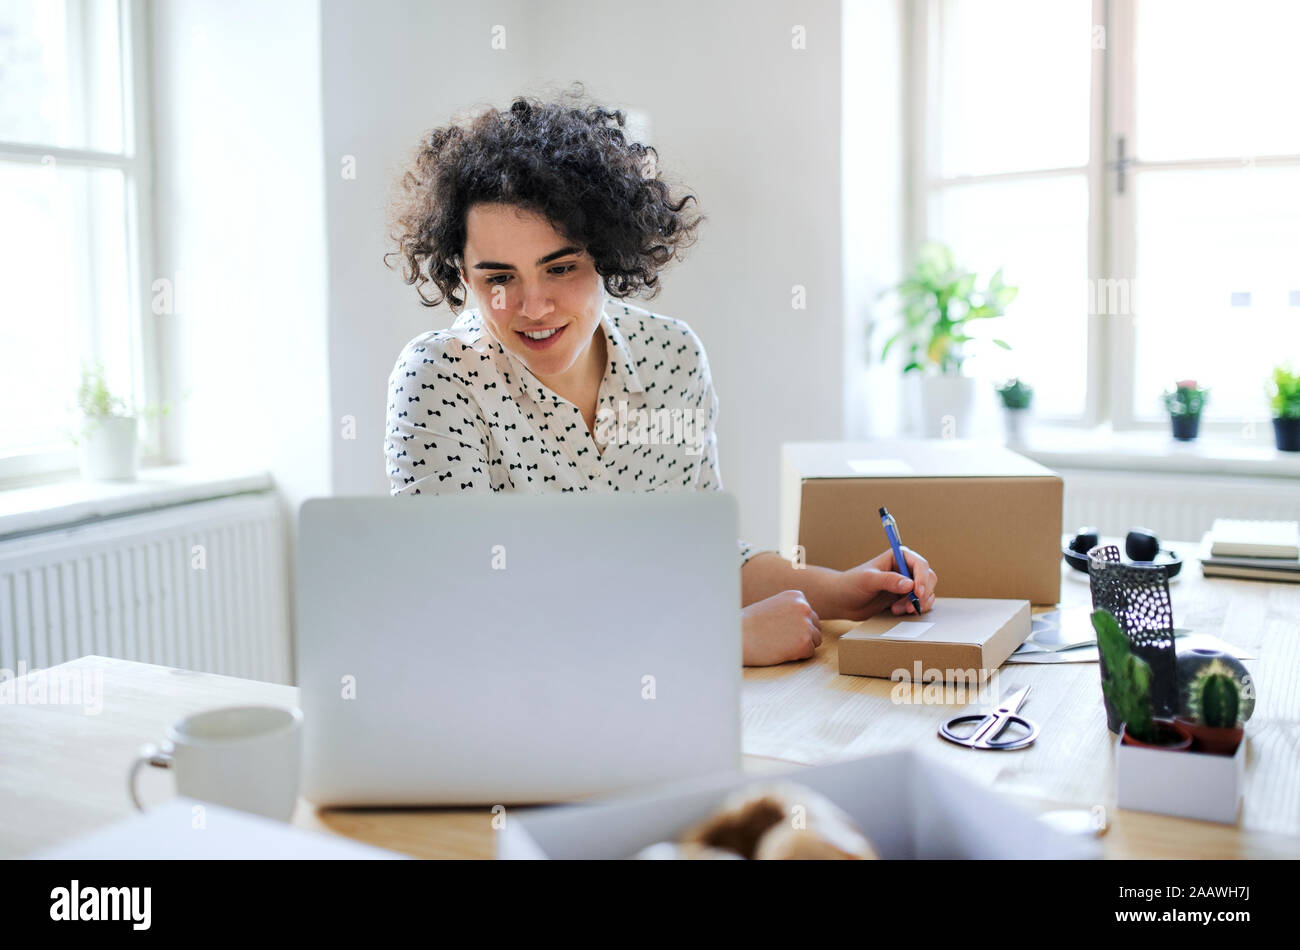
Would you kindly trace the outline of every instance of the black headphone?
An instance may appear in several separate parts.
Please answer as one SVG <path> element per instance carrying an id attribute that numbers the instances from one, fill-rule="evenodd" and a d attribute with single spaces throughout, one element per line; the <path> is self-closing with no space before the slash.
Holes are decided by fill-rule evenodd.
<path id="1" fill-rule="evenodd" d="M 1125 541 L 1125 553 L 1130 563 L 1136 566 L 1157 566 L 1163 569 L 1167 578 L 1172 578 L 1180 572 L 1183 562 L 1180 556 L 1172 550 L 1162 548 L 1159 540 L 1154 533 L 1144 528 L 1134 528 L 1128 532 Z M 1096 527 L 1082 527 L 1061 553 L 1072 568 L 1084 573 L 1088 572 L 1088 552 L 1099 544 L 1099 536 Z"/>

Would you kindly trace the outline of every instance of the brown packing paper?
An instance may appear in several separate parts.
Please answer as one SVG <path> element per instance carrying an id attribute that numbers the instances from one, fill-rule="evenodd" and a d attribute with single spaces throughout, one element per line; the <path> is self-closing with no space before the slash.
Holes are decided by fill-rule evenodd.
<path id="1" fill-rule="evenodd" d="M 924 556 L 939 577 L 938 592 L 945 596 L 1026 599 L 1032 604 L 1057 604 L 1060 599 L 1063 480 L 1052 471 L 997 444 L 979 441 L 943 439 L 860 443 L 785 443 L 782 450 L 781 517 L 781 552 L 793 558 L 801 545 L 803 563 L 843 570 L 865 562 L 889 547 L 877 511 L 884 506 L 897 519 L 903 544 Z"/>
<path id="2" fill-rule="evenodd" d="M 923 613 L 898 616 L 887 610 L 852 627 L 840 636 L 838 647 L 839 673 L 880 677 L 913 682 L 962 682 L 978 686 L 1026 640 L 1031 630 L 1031 610 L 1028 600 L 977 598 L 936 597 L 931 609 Z"/>

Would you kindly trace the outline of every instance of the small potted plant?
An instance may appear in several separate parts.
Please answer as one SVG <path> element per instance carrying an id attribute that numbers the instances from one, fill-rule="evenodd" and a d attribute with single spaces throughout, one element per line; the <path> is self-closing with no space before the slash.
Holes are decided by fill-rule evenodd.
<path id="1" fill-rule="evenodd" d="M 1013 445 L 1023 442 L 1024 428 L 1024 421 L 1028 416 L 1033 396 L 1033 388 L 1018 378 L 1013 378 L 995 386 L 1003 407 L 1007 441 Z"/>
<path id="2" fill-rule="evenodd" d="M 950 417 L 955 423 L 957 437 L 970 434 L 976 380 L 962 374 L 965 344 L 976 339 L 969 334 L 973 321 L 1000 317 L 1017 294 L 1019 288 L 1005 285 L 1001 269 L 993 274 L 983 290 L 976 289 L 977 274 L 957 268 L 951 249 L 930 241 L 921 247 L 913 272 L 896 287 L 903 326 L 885 342 L 880 359 L 885 361 L 894 342 L 901 341 L 908 347 L 903 374 L 920 376 L 920 404 L 925 436 L 945 435 L 944 420 Z M 1012 348 L 1005 341 L 995 338 L 991 342 L 1005 349 Z"/>
<path id="3" fill-rule="evenodd" d="M 1189 715 L 1179 716 L 1177 720 L 1193 737 L 1192 747 L 1195 751 L 1221 755 L 1234 755 L 1245 733 L 1241 720 L 1241 694 L 1236 678 L 1229 673 L 1206 670 L 1187 687 L 1190 704 Z"/>
<path id="4" fill-rule="evenodd" d="M 1144 660 L 1132 653 L 1128 638 L 1113 615 L 1103 608 L 1092 612 L 1092 622 L 1098 638 L 1098 648 L 1104 663 L 1103 696 L 1122 724 L 1120 735 L 1122 744 L 1175 751 L 1188 749 L 1192 744 L 1192 735 L 1176 720 L 1157 718 L 1151 715 L 1150 702 L 1151 668 Z"/>
<path id="5" fill-rule="evenodd" d="M 1167 390 L 1161 395 L 1164 405 L 1170 416 L 1174 440 L 1191 441 L 1197 437 L 1200 415 L 1207 398 L 1209 390 L 1198 386 L 1194 379 L 1179 380 L 1172 391 Z"/>
<path id="6" fill-rule="evenodd" d="M 82 377 L 76 400 L 81 414 L 81 427 L 70 439 L 79 450 L 82 478 L 89 481 L 108 481 L 133 480 L 136 476 L 138 461 L 138 420 L 140 416 L 166 415 L 169 410 L 165 405 L 159 410 L 149 406 L 135 412 L 122 397 L 113 395 L 107 383 L 105 371 L 101 363 L 96 362 L 92 368 L 83 364 Z"/>
<path id="7" fill-rule="evenodd" d="M 1300 452 L 1300 375 L 1291 371 L 1289 364 L 1276 366 L 1268 382 L 1267 391 L 1272 413 L 1276 444 L 1278 451 Z"/>
<path id="8" fill-rule="evenodd" d="M 1170 720 L 1153 716 L 1151 706 L 1152 668 L 1132 651 L 1128 637 L 1113 614 L 1099 609 L 1090 615 L 1098 637 L 1104 695 L 1108 714 L 1119 720 L 1119 741 L 1115 746 L 1116 804 L 1124 808 L 1232 824 L 1238 820 L 1244 787 L 1245 743 L 1244 731 L 1233 735 L 1233 726 L 1220 724 L 1240 721 L 1242 692 L 1232 669 L 1201 666 L 1205 673 L 1190 686 L 1197 697 L 1193 725 L 1181 717 Z M 1204 732 L 1199 745 L 1192 729 L 1202 727 L 1225 730 L 1221 733 Z"/>
<path id="9" fill-rule="evenodd" d="M 1200 710 L 1199 693 L 1192 693 L 1203 678 L 1213 673 L 1230 676 L 1234 681 L 1240 697 L 1239 720 L 1244 723 L 1250 719 L 1254 712 L 1255 702 L 1253 678 L 1243 663 L 1230 653 L 1203 647 L 1192 647 L 1185 649 L 1178 647 L 1176 659 L 1177 679 L 1179 686 L 1179 715 L 1191 719 L 1196 719 Z"/>

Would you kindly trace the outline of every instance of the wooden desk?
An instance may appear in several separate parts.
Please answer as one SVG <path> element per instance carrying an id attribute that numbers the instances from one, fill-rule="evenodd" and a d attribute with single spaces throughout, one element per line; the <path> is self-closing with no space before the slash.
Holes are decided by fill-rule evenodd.
<path id="1" fill-rule="evenodd" d="M 938 721 L 962 707 L 892 702 L 893 682 L 873 678 L 840 676 L 837 672 L 836 637 L 852 625 L 841 621 L 822 625 L 826 638 L 815 659 L 801 664 L 745 671 L 744 751 L 813 765 L 911 746 L 972 778 L 1030 804 L 1051 801 L 1062 807 L 1104 807 L 1114 826 L 1105 839 L 1108 856 L 1193 857 L 1300 856 L 1300 590 L 1300 585 L 1202 576 L 1193 543 L 1168 542 L 1188 560 L 1169 588 L 1176 626 L 1211 634 L 1249 651 L 1256 659 L 1244 661 L 1257 683 L 1257 706 L 1246 727 L 1248 740 L 1244 799 L 1238 827 L 1115 809 L 1113 754 L 1114 740 L 1107 729 L 1097 663 L 1043 665 L 1005 664 L 998 673 L 1002 688 L 1029 684 L 1034 687 L 1021 712 L 1040 723 L 1041 735 L 1031 748 L 1015 753 L 978 753 L 936 739 Z M 1062 563 L 1061 609 L 1092 606 L 1088 577 Z"/>
<path id="2" fill-rule="evenodd" d="M 1042 735 L 1033 748 L 1015 753 L 976 753 L 944 743 L 935 736 L 936 723 L 955 706 L 895 704 L 890 682 L 836 674 L 836 637 L 848 624 L 827 623 L 827 639 L 813 660 L 774 668 L 745 670 L 743 711 L 745 767 L 750 773 L 766 773 L 910 746 L 1009 795 L 1028 809 L 1104 806 L 1112 828 L 1102 840 L 1109 857 L 1300 857 L 1300 688 L 1294 675 L 1300 668 L 1300 586 L 1203 577 L 1192 561 L 1171 588 L 1177 623 L 1249 648 L 1260 660 L 1247 662 L 1258 681 L 1258 706 L 1250 722 L 1245 801 L 1240 826 L 1226 826 L 1114 809 L 1111 737 L 1106 730 L 1096 663 L 1003 667 L 1003 683 L 1035 685 L 1024 711 L 1042 724 Z M 188 713 L 215 706 L 248 703 L 297 704 L 293 687 L 92 656 L 59 667 L 103 674 L 102 712 L 88 716 L 81 706 L 0 704 L 0 857 L 20 857 L 131 815 L 133 809 L 126 792 L 125 773 L 141 743 L 160 740 L 167 726 Z M 425 858 L 487 858 L 493 854 L 491 816 L 487 809 L 319 810 L 301 800 L 293 823 Z M 158 803 L 170 794 L 170 777 L 160 770 L 146 770 L 139 781 L 143 799 Z M 1085 575 L 1068 572 L 1063 579 L 1062 606 L 1091 603 Z M 16 684 L 7 682 L 0 691 L 12 695 Z"/>

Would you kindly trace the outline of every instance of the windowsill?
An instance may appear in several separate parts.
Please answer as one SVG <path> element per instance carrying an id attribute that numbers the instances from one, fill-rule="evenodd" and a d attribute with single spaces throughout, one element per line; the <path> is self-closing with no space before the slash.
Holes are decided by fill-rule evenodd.
<path id="1" fill-rule="evenodd" d="M 1300 478 L 1300 453 L 1279 452 L 1272 443 L 1205 432 L 1193 442 L 1177 442 L 1170 435 L 1153 430 L 1117 432 L 1105 426 L 1090 430 L 1044 425 L 1029 425 L 1023 444 L 1010 446 L 1017 452 L 1052 468 L 1076 468 L 1214 475 L 1244 475 L 1260 477 Z"/>
<path id="2" fill-rule="evenodd" d="M 270 473 L 263 471 L 222 471 L 197 466 L 168 465 L 141 468 L 135 482 L 85 482 L 74 472 L 63 479 L 8 488 L 0 487 L 0 539 L 69 526 L 99 519 L 248 492 L 271 490 L 274 486 Z"/>

